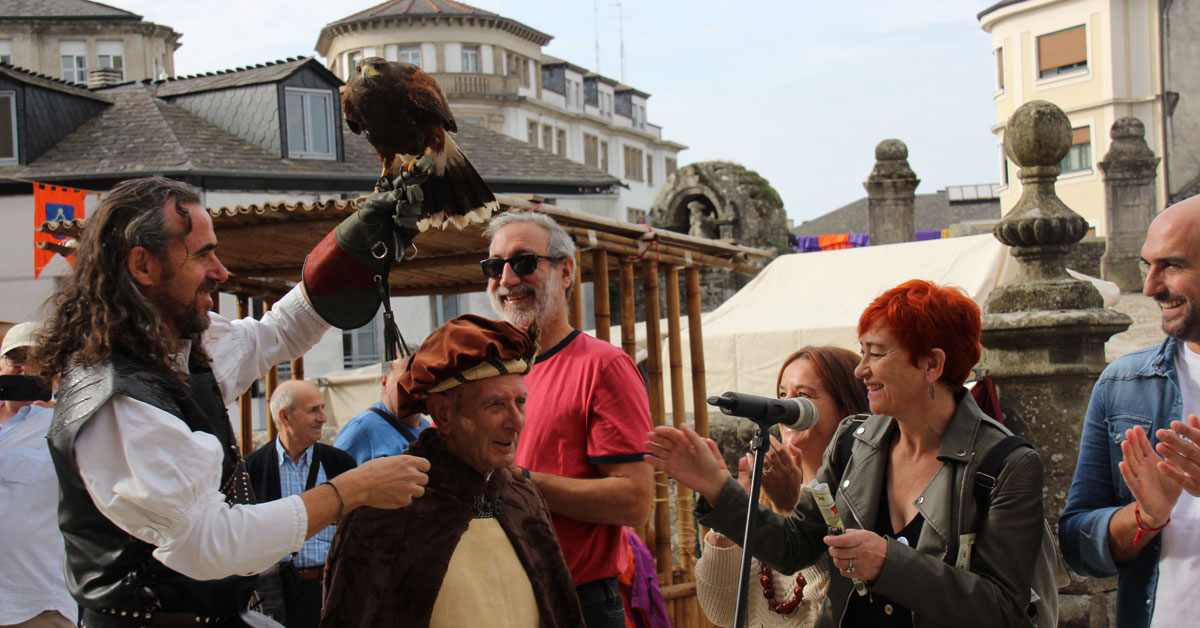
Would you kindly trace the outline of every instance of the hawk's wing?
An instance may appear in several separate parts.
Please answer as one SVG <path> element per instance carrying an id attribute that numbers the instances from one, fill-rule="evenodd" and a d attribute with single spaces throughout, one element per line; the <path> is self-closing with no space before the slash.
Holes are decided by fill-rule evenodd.
<path id="1" fill-rule="evenodd" d="M 453 132 L 457 132 L 457 126 L 444 94 L 433 77 L 413 64 L 401 74 L 402 79 L 406 84 L 404 91 L 415 108 L 432 113 L 441 120 L 443 129 Z"/>

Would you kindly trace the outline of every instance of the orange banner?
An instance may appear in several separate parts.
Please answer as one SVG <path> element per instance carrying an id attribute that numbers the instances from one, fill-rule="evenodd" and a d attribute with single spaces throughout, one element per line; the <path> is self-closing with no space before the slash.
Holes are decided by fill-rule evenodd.
<path id="1" fill-rule="evenodd" d="M 77 189 L 65 188 L 39 183 L 34 184 L 34 271 L 36 279 L 54 256 L 54 252 L 37 248 L 37 242 L 54 242 L 63 240 L 63 237 L 45 234 L 38 231 L 43 222 L 79 219 L 84 219 L 86 191 Z M 67 257 L 68 262 L 73 265 L 75 259 Z"/>

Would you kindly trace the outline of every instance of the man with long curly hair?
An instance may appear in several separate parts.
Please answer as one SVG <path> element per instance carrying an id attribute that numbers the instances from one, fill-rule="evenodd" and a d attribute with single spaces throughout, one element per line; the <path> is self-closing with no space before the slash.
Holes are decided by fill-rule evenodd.
<path id="1" fill-rule="evenodd" d="M 217 241 L 211 220 L 194 188 L 165 178 L 145 178 L 117 184 L 88 221 L 80 240 L 75 271 L 48 303 L 50 314 L 31 360 L 35 373 L 63 375 L 48 439 L 61 487 L 59 522 L 66 544 L 68 586 L 82 609 L 81 624 L 90 627 L 129 627 L 207 624 L 242 627 L 254 575 L 299 549 L 304 541 L 359 505 L 400 508 L 422 493 L 428 461 L 415 457 L 397 457 L 374 461 L 293 497 L 261 504 L 255 502 L 225 406 L 274 364 L 301 356 L 329 329 L 329 303 L 350 312 L 345 298 L 325 298 L 311 287 L 331 265 L 354 269 L 356 249 L 344 243 L 368 240 L 395 207 L 395 197 L 369 200 L 306 259 L 305 282 L 286 295 L 261 319 L 228 320 L 210 312 L 217 287 L 229 275 L 216 256 Z M 378 300 L 353 305 L 377 308 Z"/>

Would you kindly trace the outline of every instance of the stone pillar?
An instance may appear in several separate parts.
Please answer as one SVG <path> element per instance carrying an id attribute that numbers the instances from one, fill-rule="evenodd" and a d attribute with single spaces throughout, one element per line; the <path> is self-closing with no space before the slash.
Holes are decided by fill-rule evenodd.
<path id="1" fill-rule="evenodd" d="M 1016 280 L 993 291 L 984 307 L 983 344 L 987 351 L 984 364 L 996 382 L 1007 426 L 1037 447 L 1046 469 L 1044 497 L 1046 516 L 1054 528 L 1064 505 L 1077 460 L 1079 435 L 1093 384 L 1105 365 L 1104 345 L 1110 336 L 1126 329 L 1132 323 L 1128 316 L 1104 308 L 1102 297 L 1091 284 L 1071 278 L 1064 268 L 1064 255 L 1085 235 L 1087 221 L 1070 209 L 1056 196 L 1055 183 L 1061 169 L 1057 165 L 1070 149 L 1072 132 L 1068 118 L 1058 107 L 1046 101 L 1034 101 L 1021 106 L 1009 120 L 1004 133 L 1007 156 L 1017 165 L 1024 192 L 1012 210 L 992 230 L 1020 263 Z M 1107 625 L 1114 580 L 1082 580 L 1076 576 L 1061 598 L 1060 627 Z"/>
<path id="2" fill-rule="evenodd" d="M 1127 117 L 1116 120 L 1111 129 L 1112 142 L 1108 154 L 1097 164 L 1104 175 L 1106 194 L 1107 247 L 1102 259 L 1102 276 L 1127 292 L 1141 292 L 1143 285 L 1140 262 L 1140 253 L 1149 226 L 1156 214 L 1156 192 L 1155 187 L 1156 169 L 1160 161 L 1146 143 L 1144 125 L 1138 118 Z"/>
<path id="3" fill-rule="evenodd" d="M 864 185 L 868 195 L 869 236 L 871 245 L 877 245 L 915 241 L 915 221 L 914 217 L 915 197 L 914 192 L 920 181 L 907 163 L 908 149 L 902 141 L 895 139 L 885 139 L 875 147 L 876 164 Z"/>

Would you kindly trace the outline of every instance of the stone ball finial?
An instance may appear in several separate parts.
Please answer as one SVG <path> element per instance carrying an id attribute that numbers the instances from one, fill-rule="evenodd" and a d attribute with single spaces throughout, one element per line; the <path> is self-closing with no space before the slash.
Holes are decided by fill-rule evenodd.
<path id="1" fill-rule="evenodd" d="M 907 146 L 901 141 L 897 139 L 885 139 L 876 146 L 875 153 L 876 162 L 869 177 L 869 181 L 890 180 L 907 180 L 916 181 L 916 177 L 907 160 L 908 152 Z"/>
<path id="2" fill-rule="evenodd" d="M 1008 120 L 1005 131 L 1005 150 L 1009 158 L 1020 167 L 1049 166 L 1057 167 L 1070 149 L 1072 142 L 1072 127 L 1069 119 L 1059 107 L 1047 101 L 1038 100 L 1026 103 L 1017 109 Z"/>
<path id="3" fill-rule="evenodd" d="M 908 150 L 906 145 L 903 141 L 896 139 L 886 139 L 877 144 L 875 151 L 875 157 L 877 161 L 907 160 L 908 155 Z"/>
<path id="4" fill-rule="evenodd" d="M 1145 125 L 1140 119 L 1133 117 L 1124 117 L 1117 120 L 1110 129 L 1110 137 L 1114 140 L 1118 140 L 1140 138 L 1144 138 L 1145 134 Z"/>

